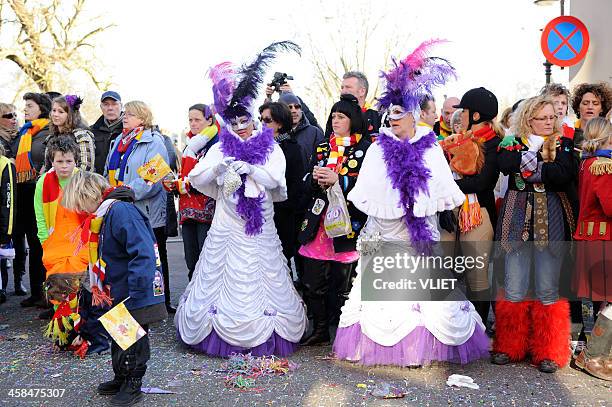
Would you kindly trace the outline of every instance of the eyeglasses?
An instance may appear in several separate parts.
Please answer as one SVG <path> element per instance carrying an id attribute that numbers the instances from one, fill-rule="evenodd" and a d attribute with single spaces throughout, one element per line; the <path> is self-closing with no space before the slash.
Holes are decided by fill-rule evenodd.
<path id="1" fill-rule="evenodd" d="M 3 120 L 4 119 L 13 119 L 17 117 L 16 114 L 17 113 L 11 112 L 13 113 L 9 113 L 2 115 Z"/>
<path id="2" fill-rule="evenodd" d="M 543 117 L 534 117 L 531 119 L 540 122 L 550 121 L 554 121 L 558 118 L 555 116 L 547 116 Z"/>
<path id="3" fill-rule="evenodd" d="M 301 105 L 297 104 L 288 104 L 288 108 L 291 109 L 295 110 L 299 110 L 301 109 Z"/>
<path id="4" fill-rule="evenodd" d="M 274 120 L 270 117 L 260 117 L 260 121 L 262 121 L 264 123 L 269 124 L 273 122 Z"/>

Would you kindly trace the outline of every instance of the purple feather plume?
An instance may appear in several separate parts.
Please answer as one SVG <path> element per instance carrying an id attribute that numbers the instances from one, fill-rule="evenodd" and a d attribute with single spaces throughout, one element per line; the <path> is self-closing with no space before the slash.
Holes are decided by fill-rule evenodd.
<path id="1" fill-rule="evenodd" d="M 262 165 L 266 163 L 270 154 L 274 148 L 274 134 L 271 128 L 264 127 L 260 134 L 251 137 L 244 142 L 229 132 L 226 128 L 223 128 L 220 134 L 220 148 L 224 155 L 234 157 L 238 160 L 257 165 Z M 236 210 L 238 214 L 245 222 L 245 233 L 250 236 L 256 235 L 262 232 L 264 222 L 263 209 L 264 193 L 255 198 L 249 198 L 244 196 L 245 188 L 245 182 L 246 175 L 241 176 L 243 182 L 240 188 L 234 193 L 238 195 L 238 200 Z"/>
<path id="2" fill-rule="evenodd" d="M 234 75 L 235 75 L 233 66 L 231 62 L 223 62 L 209 69 L 209 77 L 213 84 L 212 88 L 215 111 L 222 116 L 230 101 L 234 88 Z"/>
<path id="3" fill-rule="evenodd" d="M 413 210 L 417 193 L 429 194 L 427 184 L 431 176 L 430 170 L 424 164 L 424 154 L 436 141 L 435 133 L 431 132 L 414 143 L 410 143 L 409 140 L 399 141 L 383 134 L 377 138 L 377 142 L 382 149 L 388 177 L 394 189 L 398 190 L 400 194 L 400 202 L 405 212 L 404 220 L 414 247 L 421 252 L 429 254 L 433 240 L 431 231 L 425 217 L 415 217 Z"/>
<path id="4" fill-rule="evenodd" d="M 246 115 L 250 113 L 252 102 L 257 98 L 259 85 L 263 82 L 265 70 L 279 51 L 292 51 L 301 56 L 301 48 L 293 42 L 289 41 L 282 41 L 270 44 L 259 53 L 253 62 L 247 65 L 243 65 L 238 72 L 237 75 L 240 79 L 235 88 L 228 106 L 225 112 L 224 118 L 235 117 Z"/>
<path id="5" fill-rule="evenodd" d="M 81 98 L 76 95 L 66 95 L 65 98 L 66 102 L 71 109 L 76 111 L 80 109 L 80 107 L 83 102 Z"/>
<path id="6" fill-rule="evenodd" d="M 433 46 L 447 41 L 434 39 L 423 42 L 409 55 L 399 62 L 395 59 L 391 60 L 393 67 L 389 72 L 381 72 L 380 76 L 385 80 L 385 89 L 378 101 L 379 110 L 384 110 L 393 105 L 400 105 L 410 112 L 416 110 L 420 102 L 425 95 L 431 95 L 435 87 L 443 85 L 451 78 L 456 78 L 456 72 L 446 59 L 427 56 Z"/>

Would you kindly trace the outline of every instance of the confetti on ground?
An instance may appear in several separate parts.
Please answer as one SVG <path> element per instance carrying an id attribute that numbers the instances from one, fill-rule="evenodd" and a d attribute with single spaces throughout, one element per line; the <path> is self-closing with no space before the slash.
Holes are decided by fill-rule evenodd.
<path id="1" fill-rule="evenodd" d="M 225 380 L 225 386 L 232 388 L 237 388 L 243 390 L 261 391 L 261 388 L 255 388 L 256 383 L 256 379 L 265 376 L 276 376 L 285 375 L 297 369 L 298 365 L 286 359 L 273 356 L 254 357 L 250 354 L 232 354 L 227 362 L 225 362 L 217 372 L 226 373 Z"/>
<path id="2" fill-rule="evenodd" d="M 371 392 L 371 395 L 378 398 L 389 399 L 404 398 L 407 393 L 402 390 L 394 387 L 390 384 L 386 382 L 382 382 L 377 384 Z"/>

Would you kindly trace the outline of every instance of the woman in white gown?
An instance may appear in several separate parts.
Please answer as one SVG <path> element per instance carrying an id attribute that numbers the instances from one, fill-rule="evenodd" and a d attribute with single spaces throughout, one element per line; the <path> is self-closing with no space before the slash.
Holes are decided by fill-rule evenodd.
<path id="1" fill-rule="evenodd" d="M 192 279 L 180 300 L 175 317 L 175 322 L 180 340 L 195 349 L 216 356 L 228 356 L 235 352 L 251 352 L 254 356 L 271 355 L 286 356 L 293 352 L 304 332 L 307 322 L 303 303 L 294 288 L 273 220 L 273 202 L 286 200 L 285 159 L 281 149 L 274 141 L 272 130 L 267 128 L 254 129 L 251 106 L 253 90 L 247 91 L 245 97 L 243 83 L 250 80 L 252 86 L 259 85 L 247 76 L 263 68 L 261 55 L 272 55 L 279 42 L 265 49 L 255 62 L 234 75 L 227 64 L 218 65 L 211 72 L 216 109 L 228 124 L 220 133 L 220 139 L 188 175 L 190 184 L 204 194 L 217 200 L 215 215 Z M 233 78 L 242 74 L 241 82 L 233 87 Z M 233 94 L 227 96 L 228 88 Z"/>
<path id="2" fill-rule="evenodd" d="M 369 216 L 361 235 L 362 242 L 373 236 L 383 242 L 405 242 L 405 249 L 439 241 L 436 213 L 454 208 L 462 204 L 464 196 L 454 182 L 447 163 L 432 131 L 419 127 L 415 128 L 415 112 L 418 119 L 418 102 L 432 86 L 441 83 L 441 79 L 455 73 L 447 62 L 440 63 L 424 56 L 431 43 L 424 43 L 405 59 L 395 64 L 395 68 L 385 75 L 386 89 L 379 102 L 382 111 L 386 109 L 391 127 L 381 127 L 377 140 L 368 150 L 357 183 L 348 197 L 357 208 Z M 489 342 L 481 319 L 469 301 L 362 301 L 363 256 L 350 295 L 343 308 L 333 348 L 338 358 L 370 365 L 418 366 L 437 361 L 464 363 L 488 356 Z"/>

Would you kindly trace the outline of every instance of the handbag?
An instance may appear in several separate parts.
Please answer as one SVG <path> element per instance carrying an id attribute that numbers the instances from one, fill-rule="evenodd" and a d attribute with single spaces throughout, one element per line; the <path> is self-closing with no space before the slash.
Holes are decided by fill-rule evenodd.
<path id="1" fill-rule="evenodd" d="M 327 211 L 324 218 L 324 226 L 327 237 L 334 238 L 347 235 L 352 232 L 351 220 L 345 198 L 338 182 L 337 182 L 327 190 L 328 204 Z"/>

